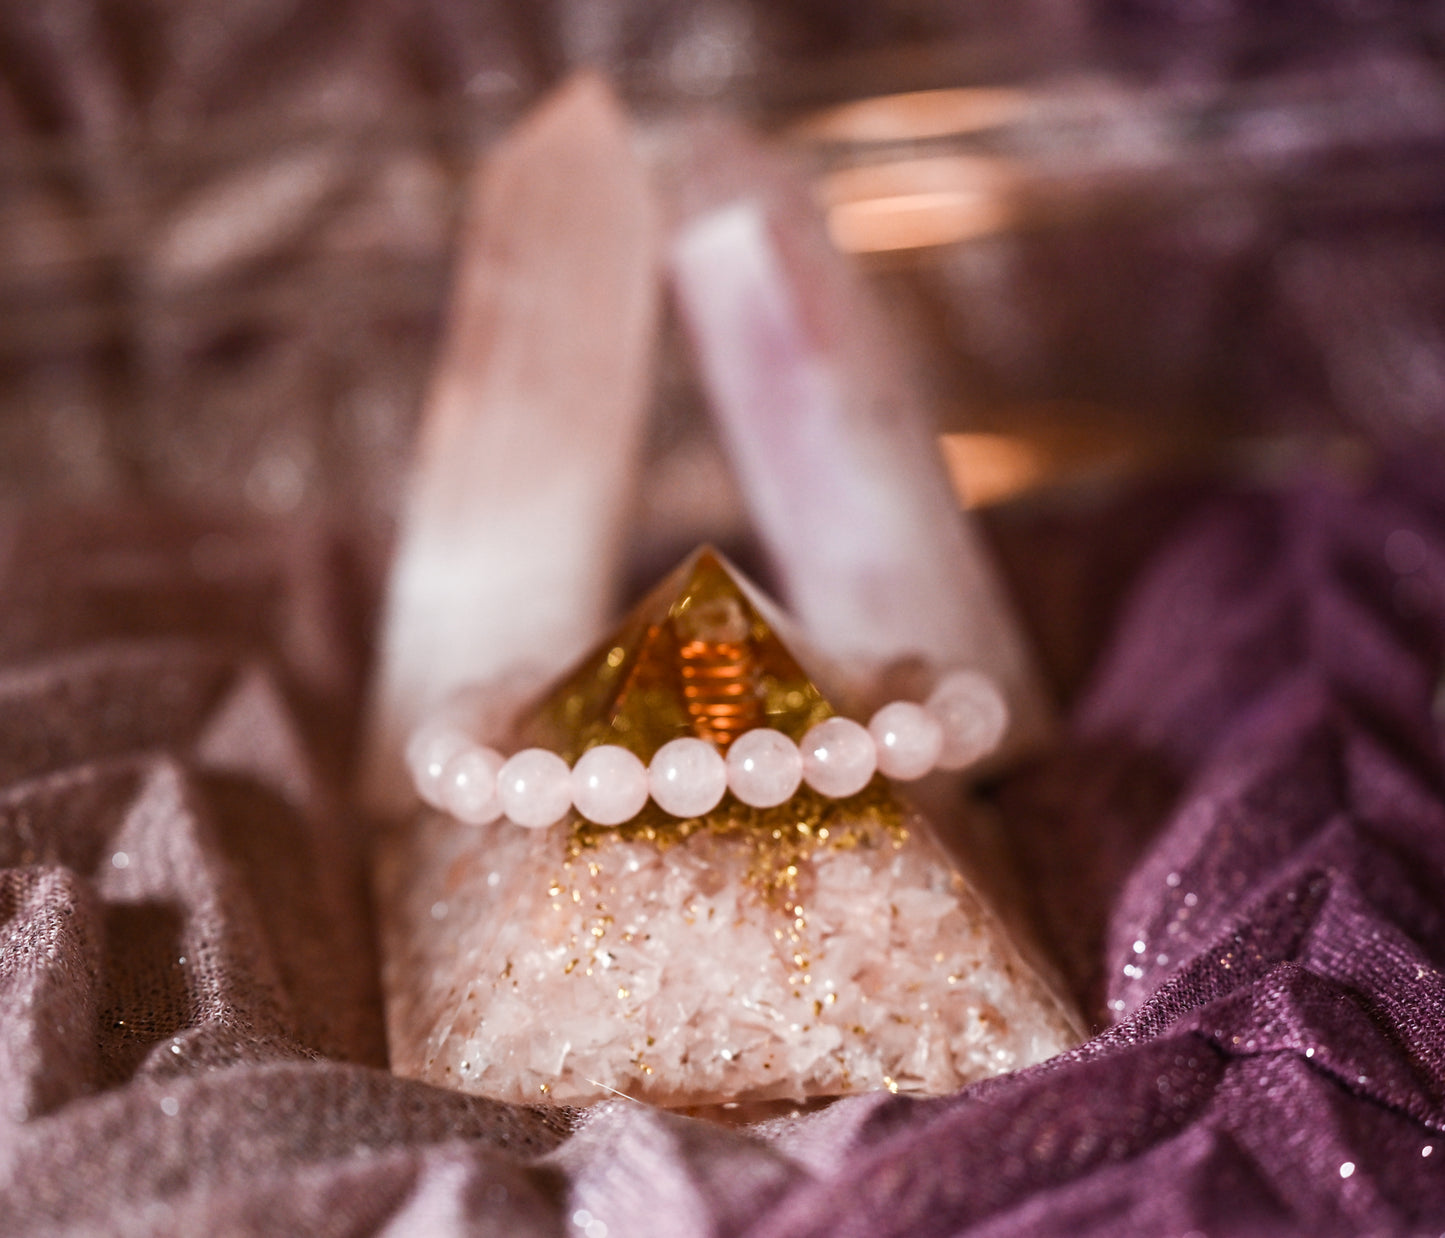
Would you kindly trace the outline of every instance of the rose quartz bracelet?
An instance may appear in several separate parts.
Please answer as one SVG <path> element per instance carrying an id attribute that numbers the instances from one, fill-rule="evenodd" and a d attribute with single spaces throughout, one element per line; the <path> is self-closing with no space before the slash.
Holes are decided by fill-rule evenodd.
<path id="1" fill-rule="evenodd" d="M 422 724 L 408 745 L 407 760 L 419 795 L 425 802 L 471 824 L 487 824 L 503 816 L 519 825 L 542 829 L 558 822 L 572 809 L 599 826 L 619 824 L 638 814 L 650 796 L 663 811 L 682 819 L 706 814 L 730 791 L 744 805 L 763 809 L 786 802 L 803 782 L 828 798 L 843 798 L 861 791 L 877 771 L 895 780 L 916 780 L 935 769 L 958 770 L 973 764 L 996 748 L 1007 726 L 1007 708 L 991 679 L 975 670 L 958 670 L 942 677 L 924 705 L 898 700 L 881 707 L 866 725 L 838 715 L 811 726 L 799 744 L 775 729 L 763 727 L 743 732 L 724 753 L 703 738 L 683 737 L 664 744 L 647 765 L 627 748 L 608 744 L 588 749 L 571 768 L 558 754 L 541 748 L 524 749 L 509 758 L 474 740 L 463 726 L 444 718 Z"/>

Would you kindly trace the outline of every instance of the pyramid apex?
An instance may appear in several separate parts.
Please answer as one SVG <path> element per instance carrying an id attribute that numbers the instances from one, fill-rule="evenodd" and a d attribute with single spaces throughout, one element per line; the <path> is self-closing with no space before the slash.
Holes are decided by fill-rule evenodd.
<path id="1" fill-rule="evenodd" d="M 765 599 L 714 546 L 701 545 L 640 602 L 608 639 L 593 650 L 521 723 L 521 740 L 556 750 L 570 761 L 589 748 L 605 742 L 625 746 L 646 762 L 665 742 L 684 736 L 703 737 L 724 750 L 743 731 L 767 725 L 796 738 L 835 711 L 777 633 L 778 620 Z"/>

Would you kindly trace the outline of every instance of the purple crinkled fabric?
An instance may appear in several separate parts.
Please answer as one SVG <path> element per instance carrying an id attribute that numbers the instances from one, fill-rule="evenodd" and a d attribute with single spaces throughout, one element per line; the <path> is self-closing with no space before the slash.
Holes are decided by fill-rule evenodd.
<path id="1" fill-rule="evenodd" d="M 27 516 L 4 523 L 0 560 L 0 1232 L 646 1235 L 725 1236 L 1439 1234 L 1445 1227 L 1445 775 L 1435 713 L 1445 641 L 1445 511 L 1428 476 L 1354 491 L 1329 481 L 1197 501 L 1118 600 L 1118 536 L 1138 519 L 1123 509 L 1072 535 L 1069 587 L 1050 594 L 1048 555 L 1011 558 L 1015 573 L 1036 565 L 1035 627 L 1059 630 L 1049 599 L 1107 638 L 1057 752 L 998 788 L 1045 941 L 1099 1032 L 1075 1053 L 944 1099 L 865 1097 L 754 1128 L 729 1128 L 620 1102 L 582 1113 L 507 1108 L 386 1074 L 359 828 L 344 806 L 345 756 L 362 686 L 366 618 L 336 541 L 317 529 Z M 1078 559 L 1105 564 L 1094 596 Z"/>

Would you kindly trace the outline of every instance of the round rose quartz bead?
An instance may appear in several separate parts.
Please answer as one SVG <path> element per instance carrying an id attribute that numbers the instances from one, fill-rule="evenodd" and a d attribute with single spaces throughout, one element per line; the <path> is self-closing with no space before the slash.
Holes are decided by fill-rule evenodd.
<path id="1" fill-rule="evenodd" d="M 571 798 L 578 812 L 589 821 L 602 825 L 617 825 L 637 815 L 646 802 L 649 790 L 647 769 L 635 754 L 617 745 L 601 745 L 588 750 L 578 760 L 571 771 Z"/>
<path id="2" fill-rule="evenodd" d="M 488 747 L 473 744 L 454 755 L 442 769 L 442 807 L 464 823 L 483 826 L 494 821 L 503 813 L 498 791 L 498 776 L 505 763 L 501 754 Z"/>
<path id="3" fill-rule="evenodd" d="M 499 795 L 503 811 L 510 820 L 519 825 L 535 828 L 547 827 L 562 819 L 571 806 L 571 773 L 565 761 L 555 753 L 541 748 L 529 748 L 519 752 L 506 761 L 498 775 Z"/>
<path id="4" fill-rule="evenodd" d="M 783 803 L 795 793 L 801 781 L 803 764 L 797 745 L 779 731 L 769 728 L 759 728 L 742 733 L 731 745 L 726 757 L 727 785 L 740 802 L 751 807 L 764 808 Z"/>
<path id="5" fill-rule="evenodd" d="M 413 734 L 406 747 L 405 760 L 419 796 L 432 807 L 446 809 L 444 771 L 448 762 L 458 754 L 472 746 L 474 742 L 464 730 L 450 721 L 434 719 L 421 725 Z"/>
<path id="6" fill-rule="evenodd" d="M 943 744 L 943 731 L 941 723 L 921 705 L 906 701 L 896 701 L 881 707 L 872 717 L 868 729 L 876 747 L 878 768 L 887 777 L 906 781 L 923 777 L 936 766 Z"/>
<path id="7" fill-rule="evenodd" d="M 652 798 L 663 811 L 680 818 L 691 818 L 707 813 L 719 803 L 728 786 L 728 767 L 721 754 L 711 743 L 695 737 L 682 737 L 664 744 L 654 755 L 649 768 L 649 779 Z"/>
<path id="8" fill-rule="evenodd" d="M 814 725 L 805 735 L 800 745 L 803 777 L 813 789 L 830 798 L 841 798 L 855 794 L 868 784 L 877 767 L 877 751 L 872 737 L 865 727 L 849 718 L 833 717 Z"/>
<path id="9" fill-rule="evenodd" d="M 1008 723 L 1008 709 L 998 688 L 988 676 L 973 670 L 952 671 L 942 678 L 927 701 L 926 708 L 942 725 L 943 743 L 937 765 L 944 770 L 962 770 L 992 752 L 1002 739 Z"/>

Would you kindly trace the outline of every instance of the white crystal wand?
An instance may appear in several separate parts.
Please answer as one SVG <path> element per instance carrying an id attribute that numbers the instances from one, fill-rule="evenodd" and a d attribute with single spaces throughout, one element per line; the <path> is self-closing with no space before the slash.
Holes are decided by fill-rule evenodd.
<path id="1" fill-rule="evenodd" d="M 981 539 L 952 496 L 933 436 L 895 340 L 857 275 L 830 246 L 804 189 L 751 139 L 732 129 L 705 129 L 692 137 L 684 178 L 684 218 L 671 250 L 673 279 L 700 363 L 710 401 L 755 522 L 781 578 L 786 602 L 819 652 L 842 665 L 882 667 L 893 661 L 919 657 L 936 667 L 977 666 L 999 681 L 1013 722 L 1005 746 L 1015 750 L 1037 742 L 1048 722 L 1048 709 L 1035 670 Z"/>
<path id="2" fill-rule="evenodd" d="M 400 810 L 412 801 L 401 757 L 408 733 L 462 682 L 499 679 L 520 665 L 560 666 L 594 640 L 611 611 L 623 524 L 633 488 L 641 424 L 649 393 L 657 304 L 657 227 L 653 193 L 634 151 L 629 124 L 603 81 L 584 75 L 560 90 L 494 151 L 479 168 L 463 223 L 457 279 L 445 343 L 430 393 L 389 586 L 369 747 L 366 796 L 376 810 Z"/>

